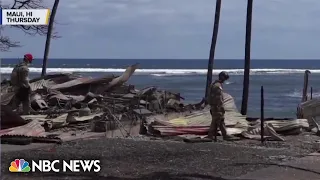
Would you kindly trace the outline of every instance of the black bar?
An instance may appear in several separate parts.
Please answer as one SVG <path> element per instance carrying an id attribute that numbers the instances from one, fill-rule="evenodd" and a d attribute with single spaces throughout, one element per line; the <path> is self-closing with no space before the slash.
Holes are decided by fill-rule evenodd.
<path id="1" fill-rule="evenodd" d="M 264 141 L 264 89 L 262 85 L 261 88 L 261 118 L 260 116 L 261 122 L 261 143 L 265 142 Z"/>
<path id="2" fill-rule="evenodd" d="M 311 92 L 310 99 L 314 98 L 313 97 L 313 88 L 311 86 L 310 94 Z"/>

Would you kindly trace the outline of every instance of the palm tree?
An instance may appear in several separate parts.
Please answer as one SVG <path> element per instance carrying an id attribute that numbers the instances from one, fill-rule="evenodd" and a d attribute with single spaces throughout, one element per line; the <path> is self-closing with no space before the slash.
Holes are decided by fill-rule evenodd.
<path id="1" fill-rule="evenodd" d="M 245 50 L 245 62 L 244 71 L 243 90 L 242 100 L 241 113 L 242 115 L 246 115 L 247 113 L 248 99 L 249 94 L 249 90 L 250 70 L 250 62 L 251 56 L 250 58 L 251 46 L 251 40 L 252 20 L 252 14 L 253 4 L 253 0 L 248 0 L 247 9 L 246 27 L 246 31 Z"/>
<path id="2" fill-rule="evenodd" d="M 212 71 L 214 62 L 214 58 L 216 45 L 218 33 L 219 27 L 220 18 L 221 4 L 221 0 L 216 0 L 216 5 L 215 14 L 214 23 L 212 39 L 211 43 L 210 54 L 208 64 L 207 80 L 206 85 L 206 90 L 205 97 L 207 97 L 208 93 L 209 85 L 211 84 L 212 80 Z"/>
<path id="3" fill-rule="evenodd" d="M 47 35 L 45 47 L 44 57 L 43 59 L 42 72 L 41 76 L 45 76 L 46 74 L 46 69 L 47 63 L 49 52 L 51 39 L 53 26 L 54 20 L 59 3 L 60 0 L 55 0 L 50 18 L 49 22 Z"/>

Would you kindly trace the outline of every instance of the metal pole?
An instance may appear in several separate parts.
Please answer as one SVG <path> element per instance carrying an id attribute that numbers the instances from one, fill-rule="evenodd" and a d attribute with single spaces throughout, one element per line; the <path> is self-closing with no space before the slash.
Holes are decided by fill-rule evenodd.
<path id="1" fill-rule="evenodd" d="M 209 58 L 208 65 L 206 88 L 205 97 L 207 97 L 208 93 L 209 85 L 211 84 L 212 80 L 212 73 L 214 61 L 215 51 L 217 39 L 219 27 L 220 18 L 221 4 L 221 0 L 216 0 L 215 18 L 214 23 L 212 39 L 211 43 L 210 54 Z"/>
<path id="2" fill-rule="evenodd" d="M 260 116 L 261 124 L 261 143 L 265 142 L 264 141 L 264 89 L 262 85 L 261 88 L 261 118 Z"/>
<path id="3" fill-rule="evenodd" d="M 310 93 L 310 99 L 314 98 L 313 97 L 313 88 L 311 86 Z"/>
<path id="4" fill-rule="evenodd" d="M 249 86 L 250 72 L 251 46 L 251 40 L 252 20 L 252 14 L 253 4 L 253 0 L 248 0 L 247 9 L 246 32 L 245 51 L 245 62 L 244 71 L 243 90 L 242 100 L 241 113 L 242 115 L 246 115 L 247 113 L 248 100 L 249 92 Z"/>
<path id="5" fill-rule="evenodd" d="M 55 0 L 52 11 L 50 17 L 48 28 L 47 36 L 46 40 L 44 56 L 43 60 L 42 71 L 41 75 L 42 77 L 46 75 L 46 71 L 48 58 L 50 46 L 51 39 L 53 26 L 55 15 L 59 4 L 59 0 Z"/>

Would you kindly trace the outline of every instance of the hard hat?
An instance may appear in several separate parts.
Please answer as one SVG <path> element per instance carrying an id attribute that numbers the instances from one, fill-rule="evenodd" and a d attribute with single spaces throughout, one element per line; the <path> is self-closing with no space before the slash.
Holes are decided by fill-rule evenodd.
<path id="1" fill-rule="evenodd" d="M 30 63 L 32 63 L 33 59 L 33 58 L 32 54 L 28 54 L 30 53 L 24 55 L 24 57 L 25 61 L 26 60 Z"/>

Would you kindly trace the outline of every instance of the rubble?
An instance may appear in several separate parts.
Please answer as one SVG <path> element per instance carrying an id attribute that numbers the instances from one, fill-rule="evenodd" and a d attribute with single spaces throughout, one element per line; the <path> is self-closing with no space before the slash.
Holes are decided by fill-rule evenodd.
<path id="1" fill-rule="evenodd" d="M 193 135 L 202 136 L 207 135 L 211 120 L 209 108 L 204 104 L 204 100 L 196 104 L 185 104 L 180 94 L 161 90 L 156 87 L 149 87 L 139 90 L 132 85 L 125 84 L 138 67 L 138 63 L 128 67 L 124 73 L 120 76 L 108 75 L 98 78 L 84 77 L 73 74 L 56 74 L 48 75 L 42 78 L 37 78 L 30 81 L 32 90 L 31 99 L 31 106 L 33 110 L 30 115 L 18 115 L 20 111 L 13 112 L 10 107 L 10 102 L 14 95 L 9 81 L 1 82 L 1 125 L 0 136 L 6 138 L 5 142 L 10 144 L 10 139 L 16 142 L 18 137 L 24 137 L 27 142 L 52 142 L 56 143 L 61 141 L 52 138 L 59 138 L 62 140 L 71 139 L 75 136 L 82 137 L 83 134 L 93 133 L 107 136 L 108 132 L 112 132 L 116 131 L 124 137 L 129 137 L 140 134 L 145 134 L 155 136 L 178 136 Z M 233 99 L 229 94 L 224 94 L 224 104 L 226 111 L 225 120 L 228 133 L 250 139 L 258 139 L 261 131 L 260 126 L 260 121 L 256 118 L 253 124 L 238 112 Z M 267 120 L 265 127 L 266 136 L 274 140 L 281 141 L 286 139 L 280 135 L 295 134 L 299 134 L 302 130 L 310 128 L 307 119 L 298 119 L 296 120 Z M 133 127 L 139 127 L 139 131 L 132 132 Z"/>
<path id="2" fill-rule="evenodd" d="M 192 112 L 184 112 L 184 114 L 174 114 L 166 115 L 160 114 L 147 117 L 147 123 L 146 127 L 148 132 L 157 136 L 180 136 L 183 138 L 191 138 L 198 138 L 205 137 L 208 133 L 211 121 L 211 117 L 208 106 Z M 237 136 L 242 138 L 249 139 L 260 140 L 261 130 L 260 120 L 257 118 L 254 119 L 245 117 L 238 112 L 233 98 L 231 95 L 224 93 L 224 106 L 226 111 L 225 120 L 228 134 Z M 269 140 L 281 141 L 285 141 L 285 135 L 299 135 L 300 133 L 309 129 L 309 124 L 307 119 L 283 119 L 267 118 L 265 121 L 265 138 Z M 201 103 L 192 106 L 197 107 L 202 107 Z M 185 143 L 189 141 L 189 139 L 184 139 Z M 252 121 L 248 121 L 249 118 Z"/>
<path id="3" fill-rule="evenodd" d="M 145 117 L 160 113 L 181 112 L 185 110 L 183 103 L 179 100 L 184 99 L 178 94 L 159 90 L 155 87 L 150 87 L 140 90 L 137 89 L 132 85 L 125 84 L 132 75 L 139 65 L 137 64 L 128 67 L 124 73 L 120 76 L 109 75 L 98 78 L 83 77 L 72 74 L 60 74 L 48 75 L 43 78 L 39 78 L 30 80 L 32 92 L 31 97 L 31 107 L 33 110 L 30 115 L 22 115 L 19 109 L 14 113 L 10 108 L 10 104 L 13 97 L 13 93 L 9 81 L 2 82 L 1 95 L 1 102 L 3 109 L 7 112 L 1 112 L 1 128 L 0 135 L 18 135 L 38 137 L 44 137 L 54 132 L 69 131 L 83 131 L 104 132 L 117 129 L 125 131 L 124 136 L 131 136 L 126 127 L 139 126 Z M 30 125 L 34 126 L 38 128 L 29 128 Z M 8 127 L 13 129 L 3 129 Z M 38 130 L 42 132 L 37 134 Z"/>

